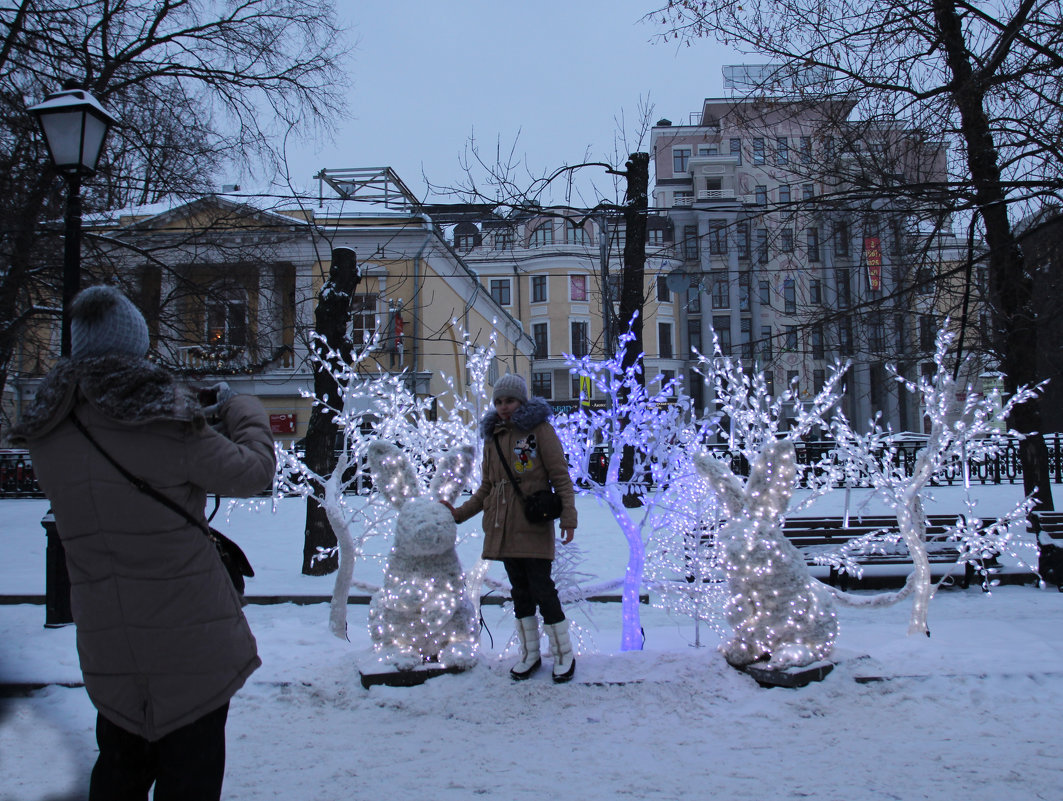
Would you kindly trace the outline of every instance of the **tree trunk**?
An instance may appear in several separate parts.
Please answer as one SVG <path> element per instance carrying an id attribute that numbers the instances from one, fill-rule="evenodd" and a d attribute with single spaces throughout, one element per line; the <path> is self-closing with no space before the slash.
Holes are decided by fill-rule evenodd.
<path id="1" fill-rule="evenodd" d="M 649 166 L 649 153 L 637 152 L 630 155 L 626 165 L 626 189 L 624 215 L 626 232 L 624 245 L 622 281 L 619 309 L 620 325 L 629 325 L 633 338 L 626 344 L 621 363 L 625 371 L 643 359 L 643 332 L 644 278 L 646 255 Z M 633 446 L 624 446 L 618 478 L 622 482 L 631 481 L 634 473 L 635 452 Z M 641 492 L 629 492 L 623 498 L 625 507 L 634 508 L 641 505 Z M 622 388 L 618 401 L 623 405 L 627 400 L 627 390 Z M 637 373 L 639 383 L 644 385 L 645 377 L 641 369 Z M 625 418 L 621 426 L 628 424 Z"/>
<path id="2" fill-rule="evenodd" d="M 975 191 L 975 206 L 984 224 L 988 255 L 991 295 L 995 307 L 997 343 L 1006 393 L 1013 394 L 1019 386 L 1037 384 L 1037 328 L 1032 301 L 1033 283 L 1009 221 L 995 144 L 986 111 L 986 90 L 980 74 L 973 70 L 955 0 L 935 0 L 935 17 L 952 77 L 950 91 L 960 115 L 962 136 L 966 145 L 968 166 Z M 1041 432 L 1040 401 L 1034 399 L 1014 408 L 1008 422 L 1013 429 L 1027 436 L 1019 447 L 1025 493 L 1036 498 L 1035 510 L 1053 510 L 1047 447 Z"/>
<path id="3" fill-rule="evenodd" d="M 315 331 L 325 339 L 325 344 L 315 340 L 312 346 L 320 359 L 313 361 L 314 396 L 316 401 L 310 416 L 305 441 L 305 461 L 308 468 L 320 476 L 327 476 L 335 466 L 336 437 L 340 430 L 333 410 L 340 402 L 340 389 L 325 363 L 329 350 L 338 353 L 345 362 L 350 362 L 352 348 L 348 332 L 348 327 L 352 298 L 360 279 L 354 252 L 348 249 L 338 249 L 333 252 L 328 279 L 321 288 L 315 312 Z M 337 538 L 320 503 L 312 497 L 308 497 L 304 538 L 302 573 L 306 575 L 325 575 L 333 572 L 338 568 Z M 318 558 L 319 548 L 332 549 L 331 554 L 324 558 Z M 315 491 L 318 497 L 324 497 L 324 486 L 316 486 Z"/>

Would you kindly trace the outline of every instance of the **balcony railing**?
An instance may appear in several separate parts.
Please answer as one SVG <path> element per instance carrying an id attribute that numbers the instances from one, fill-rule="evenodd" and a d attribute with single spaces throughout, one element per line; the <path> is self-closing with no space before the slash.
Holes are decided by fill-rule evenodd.
<path id="1" fill-rule="evenodd" d="M 697 201 L 714 201 L 725 200 L 732 201 L 736 199 L 736 192 L 732 189 L 707 189 L 697 191 Z"/>

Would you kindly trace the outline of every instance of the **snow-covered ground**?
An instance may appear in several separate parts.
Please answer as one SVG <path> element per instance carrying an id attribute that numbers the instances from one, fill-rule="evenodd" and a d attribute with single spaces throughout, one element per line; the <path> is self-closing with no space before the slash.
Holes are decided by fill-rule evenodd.
<path id="1" fill-rule="evenodd" d="M 503 798 L 644 799 L 924 799 L 968 796 L 993 801 L 1060 798 L 1056 716 L 1063 707 L 1063 594 L 1030 586 L 941 590 L 930 607 L 930 639 L 907 637 L 908 605 L 881 610 L 840 609 L 839 666 L 823 681 L 798 690 L 764 688 L 727 666 L 714 649 L 720 638 L 713 626 L 643 606 L 644 650 L 620 652 L 620 604 L 592 604 L 571 614 L 584 635 L 574 683 L 555 687 L 546 672 L 520 685 L 507 676 L 511 621 L 499 606 L 484 606 L 483 658 L 474 670 L 411 688 L 361 687 L 357 666 L 368 650 L 364 605 L 349 606 L 349 643 L 329 635 L 326 604 L 249 605 L 246 610 L 265 663 L 233 701 L 228 729 L 227 799 L 383 800 Z M 95 753 L 92 709 L 82 688 L 51 686 L 27 696 L 0 700 L 0 801 L 82 799 Z M 249 595 L 326 596 L 332 579 L 300 576 L 302 510 L 298 501 L 285 501 L 277 512 L 235 510 L 222 528 L 244 547 L 257 571 Z M 0 684 L 79 682 L 73 627 L 45 630 L 41 605 L 0 606 Z M 44 593 L 42 501 L 0 501 L 0 595 Z M 610 516 L 583 497 L 577 538 L 586 560 L 580 569 L 605 580 L 622 575 L 627 547 Z M 974 488 L 983 515 L 1004 510 L 1020 499 L 1020 487 Z M 940 489 L 928 512 L 960 511 L 962 489 Z M 380 561 L 364 562 L 355 577 L 369 584 L 379 581 Z M 814 512 L 841 513 L 842 492 L 822 500 Z M 466 565 L 477 555 L 472 537 L 460 549 Z"/>

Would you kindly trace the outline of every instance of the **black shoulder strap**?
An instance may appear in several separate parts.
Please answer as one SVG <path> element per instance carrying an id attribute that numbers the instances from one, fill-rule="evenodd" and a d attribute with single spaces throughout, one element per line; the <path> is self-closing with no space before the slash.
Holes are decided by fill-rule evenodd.
<path id="1" fill-rule="evenodd" d="M 206 536 L 211 537 L 209 529 L 205 522 L 198 520 L 182 506 L 157 490 L 145 481 L 131 473 L 113 458 L 99 443 L 79 419 L 75 412 L 71 412 L 71 418 L 74 425 L 109 463 L 138 490 L 151 497 L 203 531 Z M 215 514 L 220 503 L 220 498 L 216 496 Z"/>
<path id="2" fill-rule="evenodd" d="M 504 455 L 497 436 L 493 436 L 494 442 L 499 455 L 500 460 L 504 469 L 512 484 L 517 495 L 523 500 L 524 496 L 520 489 L 518 481 L 513 474 Z"/>

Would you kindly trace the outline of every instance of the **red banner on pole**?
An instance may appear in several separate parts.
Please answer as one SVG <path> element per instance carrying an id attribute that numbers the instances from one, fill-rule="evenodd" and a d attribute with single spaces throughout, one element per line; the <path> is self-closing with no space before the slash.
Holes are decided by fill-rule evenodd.
<path id="1" fill-rule="evenodd" d="M 881 244 L 879 237 L 868 237 L 864 239 L 864 248 L 868 274 L 869 289 L 873 291 L 877 291 L 881 289 L 881 273 L 882 267 Z"/>

